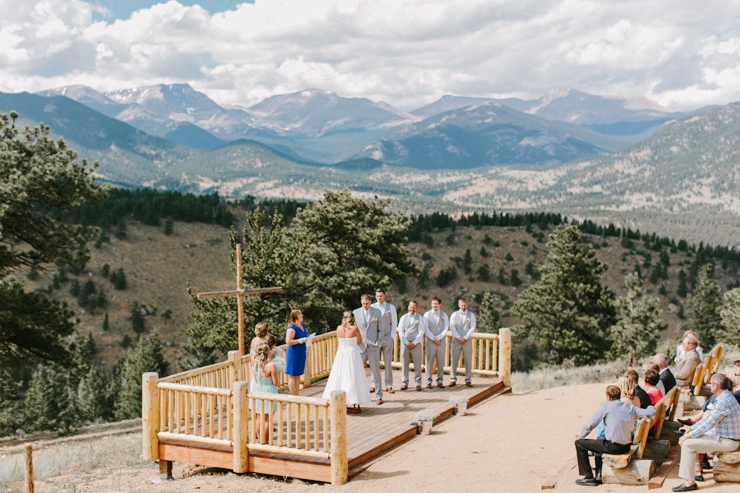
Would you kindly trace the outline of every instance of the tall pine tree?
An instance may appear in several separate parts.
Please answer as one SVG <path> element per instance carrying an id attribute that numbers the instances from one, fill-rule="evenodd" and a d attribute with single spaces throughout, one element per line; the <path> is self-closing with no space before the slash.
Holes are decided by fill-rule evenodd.
<path id="1" fill-rule="evenodd" d="M 551 240 L 547 243 L 550 253 L 540 269 L 541 277 L 539 281 L 522 292 L 512 310 L 524 323 L 522 330 L 523 334 L 539 341 L 543 349 L 549 353 L 551 361 L 558 364 L 567 362 L 579 365 L 591 363 L 602 358 L 609 347 L 608 329 L 615 322 L 614 293 L 600 283 L 607 269 L 607 265 L 595 258 L 595 252 L 590 245 L 580 249 L 581 233 L 576 226 L 562 224 L 550 236 Z"/>
<path id="2" fill-rule="evenodd" d="M 684 326 L 684 330 L 693 330 L 696 334 L 701 346 L 709 350 L 718 342 L 722 342 L 724 332 L 720 312 L 723 306 L 719 287 L 714 277 L 714 268 L 712 264 L 706 264 L 699 269 L 692 293 L 688 300 L 688 320 Z"/>
<path id="3" fill-rule="evenodd" d="M 115 406 L 115 418 L 120 420 L 140 417 L 142 408 L 142 374 L 148 372 L 157 372 L 161 378 L 166 376 L 169 365 L 162 354 L 162 347 L 158 330 L 153 330 L 148 339 L 140 338 L 136 348 L 128 351 L 121 365 L 120 374 L 120 391 L 117 391 Z"/>
<path id="4" fill-rule="evenodd" d="M 724 297 L 725 301 L 725 306 L 720 312 L 723 325 L 726 332 L 728 341 L 737 345 L 740 345 L 740 288 L 735 288 L 725 293 Z"/>
<path id="5" fill-rule="evenodd" d="M 500 315 L 496 307 L 495 300 L 490 292 L 485 292 L 481 303 L 481 307 L 476 322 L 476 330 L 483 332 L 492 334 L 497 333 L 501 326 Z"/>
<path id="6" fill-rule="evenodd" d="M 612 343 L 612 353 L 617 357 L 629 355 L 631 361 L 633 357 L 638 359 L 654 354 L 660 332 L 667 327 L 662 321 L 662 317 L 659 298 L 648 296 L 638 275 L 634 273 L 625 277 L 625 283 L 628 289 L 627 295 L 617 299 L 616 306 L 620 316 L 620 320 L 610 328 Z"/>

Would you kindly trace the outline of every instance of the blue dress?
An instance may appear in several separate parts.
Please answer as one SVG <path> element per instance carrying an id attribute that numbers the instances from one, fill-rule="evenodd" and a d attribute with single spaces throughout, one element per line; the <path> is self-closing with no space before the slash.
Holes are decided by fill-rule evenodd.
<path id="1" fill-rule="evenodd" d="M 288 345 L 286 353 L 286 367 L 285 374 L 292 376 L 299 376 L 304 374 L 306 358 L 306 346 L 304 342 L 300 344 Z M 294 324 L 290 324 L 287 329 L 293 329 L 295 333 L 294 339 L 299 339 L 307 337 L 308 335 L 303 323 L 300 328 Z"/>
<path id="2" fill-rule="evenodd" d="M 260 392 L 278 394 L 279 392 L 277 388 L 273 383 L 271 376 L 265 377 L 258 376 L 253 372 L 251 377 L 250 390 L 252 392 Z M 269 413 L 270 406 L 268 401 L 264 401 L 261 399 L 254 399 L 255 409 L 258 414 L 263 410 L 265 414 Z M 273 401 L 273 412 L 277 411 L 278 403 Z M 250 399 L 248 407 L 251 411 L 252 408 L 252 399 Z"/>

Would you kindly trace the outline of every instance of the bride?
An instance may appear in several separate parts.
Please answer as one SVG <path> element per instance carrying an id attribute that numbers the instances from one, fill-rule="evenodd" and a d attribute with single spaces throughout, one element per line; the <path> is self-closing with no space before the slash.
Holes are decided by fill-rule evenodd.
<path id="1" fill-rule="evenodd" d="M 342 390 L 346 392 L 346 404 L 354 407 L 348 407 L 348 412 L 355 414 L 361 412 L 360 404 L 370 403 L 370 393 L 364 368 L 361 359 L 361 353 L 358 346 L 362 343 L 362 336 L 359 329 L 355 324 L 354 315 L 350 312 L 344 312 L 342 323 L 337 329 L 338 347 L 332 367 L 322 398 L 329 399 L 332 391 L 337 390 Z"/>

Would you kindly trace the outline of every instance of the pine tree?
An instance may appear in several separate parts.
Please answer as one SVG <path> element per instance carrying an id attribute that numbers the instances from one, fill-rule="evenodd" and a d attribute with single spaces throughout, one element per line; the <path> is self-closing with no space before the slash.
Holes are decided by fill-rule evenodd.
<path id="1" fill-rule="evenodd" d="M 685 272 L 682 268 L 679 272 L 678 280 L 679 279 L 677 291 L 677 295 L 683 298 L 687 296 L 688 292 L 687 281 L 687 277 Z"/>
<path id="2" fill-rule="evenodd" d="M 101 270 L 101 276 L 104 278 L 108 278 L 110 274 L 110 268 L 109 264 L 105 263 Z"/>
<path id="3" fill-rule="evenodd" d="M 721 315 L 722 303 L 719 286 L 713 277 L 714 271 L 712 263 L 700 267 L 692 294 L 688 300 L 688 321 L 684 326 L 684 330 L 692 330 L 697 334 L 697 338 L 703 347 L 712 348 L 717 342 L 721 342 L 724 335 Z"/>
<path id="4" fill-rule="evenodd" d="M 171 219 L 167 219 L 164 224 L 163 231 L 165 235 L 170 235 L 173 233 L 174 229 L 174 223 Z"/>
<path id="5" fill-rule="evenodd" d="M 96 297 L 94 305 L 98 308 L 104 308 L 107 306 L 108 302 L 107 298 L 104 291 L 100 288 Z"/>
<path id="6" fill-rule="evenodd" d="M 510 281 L 512 285 L 512 286 L 516 287 L 521 286 L 522 282 L 518 275 L 518 270 L 516 269 L 512 269 L 510 273 Z"/>
<path id="7" fill-rule="evenodd" d="M 0 382 L 3 382 L 0 386 L 0 436 L 5 436 L 14 432 L 17 425 L 16 417 L 22 382 L 16 378 L 7 370 L 0 368 Z"/>
<path id="8" fill-rule="evenodd" d="M 510 262 L 514 260 L 514 259 L 510 252 L 507 252 L 505 259 L 506 261 Z"/>
<path id="9" fill-rule="evenodd" d="M 463 271 L 467 276 L 472 270 L 472 261 L 471 250 L 467 249 L 464 256 L 462 264 Z"/>
<path id="10" fill-rule="evenodd" d="M 484 258 L 488 258 L 489 255 L 487 251 L 484 246 L 481 246 L 480 255 L 480 256 Z"/>
<path id="11" fill-rule="evenodd" d="M 497 282 L 502 285 L 507 285 L 507 282 L 505 274 L 505 270 L 502 268 L 498 271 L 497 278 Z"/>
<path id="12" fill-rule="evenodd" d="M 740 345 L 740 288 L 735 288 L 725 293 L 724 297 L 725 301 L 725 307 L 720 311 L 723 326 L 726 332 L 728 342 Z"/>
<path id="13" fill-rule="evenodd" d="M 548 352 L 555 363 L 560 364 L 568 361 L 578 365 L 587 364 L 601 359 L 609 346 L 608 329 L 614 323 L 615 313 L 613 303 L 614 295 L 611 290 L 601 285 L 601 280 L 608 268 L 604 263 L 595 258 L 594 250 L 589 246 L 580 249 L 581 234 L 577 226 L 562 224 L 551 234 L 548 244 L 550 252 L 540 270 L 541 280 L 521 293 L 513 308 L 514 314 L 524 321 L 523 334 L 539 341 L 543 349 Z"/>
<path id="14" fill-rule="evenodd" d="M 157 330 L 153 330 L 148 339 L 140 338 L 136 348 L 128 351 L 121 365 L 120 376 L 120 390 L 117 394 L 115 405 L 115 418 L 119 420 L 136 418 L 141 416 L 142 400 L 142 374 L 148 372 L 157 372 L 161 378 L 166 376 L 169 365 L 163 356 L 161 344 Z"/>
<path id="15" fill-rule="evenodd" d="M 487 233 L 484 235 L 483 242 L 486 245 L 490 245 L 492 242 L 492 240 L 488 234 Z"/>
<path id="16" fill-rule="evenodd" d="M 40 365 L 33 375 L 28 389 L 25 395 L 23 418 L 23 423 L 25 431 L 54 431 L 64 434 L 71 432 L 80 424 L 79 415 L 76 403 L 76 393 L 71 388 L 67 371 L 53 363 Z"/>
<path id="17" fill-rule="evenodd" d="M 610 328 L 612 343 L 612 352 L 615 357 L 627 356 L 638 359 L 655 354 L 659 332 L 665 330 L 666 325 L 662 323 L 662 317 L 659 298 L 648 296 L 639 277 L 634 273 L 625 278 L 625 284 L 628 289 L 628 295 L 617 299 L 616 305 L 620 318 L 618 322 Z"/>
<path id="18" fill-rule="evenodd" d="M 479 267 L 478 272 L 478 279 L 481 281 L 485 282 L 489 282 L 490 280 L 490 270 L 487 264 L 483 264 Z"/>
<path id="19" fill-rule="evenodd" d="M 134 301 L 131 306 L 130 311 L 130 318 L 132 330 L 137 334 L 140 334 L 145 331 L 145 321 L 144 317 L 141 313 L 141 306 L 138 301 Z"/>
<path id="20" fill-rule="evenodd" d="M 114 232 L 114 236 L 120 240 L 122 240 L 126 239 L 127 234 L 125 221 L 121 217 Z"/>
<path id="21" fill-rule="evenodd" d="M 125 290 L 127 287 L 127 282 L 125 274 L 122 267 L 114 271 L 110 274 L 109 279 L 113 286 L 117 290 Z"/>
<path id="22" fill-rule="evenodd" d="M 81 419 L 85 422 L 102 422 L 107 421 L 113 417 L 109 404 L 108 393 L 109 382 L 106 373 L 96 365 L 93 365 L 85 376 L 80 380 L 77 390 L 77 401 Z"/>
<path id="23" fill-rule="evenodd" d="M 487 333 L 497 333 L 501 326 L 500 315 L 496 307 L 495 300 L 490 292 L 486 292 L 482 299 L 480 311 L 477 317 L 476 330 Z"/>
<path id="24" fill-rule="evenodd" d="M 104 318 L 102 328 L 103 331 L 108 331 L 110 328 L 109 320 L 109 316 L 107 312 L 106 311 Z"/>

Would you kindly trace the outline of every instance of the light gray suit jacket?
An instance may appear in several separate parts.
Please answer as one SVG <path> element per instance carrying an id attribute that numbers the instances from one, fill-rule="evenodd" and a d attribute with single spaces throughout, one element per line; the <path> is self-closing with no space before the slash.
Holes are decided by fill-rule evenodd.
<path id="1" fill-rule="evenodd" d="M 681 361 L 677 364 L 674 376 L 679 387 L 685 387 L 691 385 L 696 367 L 701 363 L 701 358 L 696 350 L 693 350 L 686 353 Z"/>
<path id="2" fill-rule="evenodd" d="M 368 311 L 368 324 L 365 324 L 364 315 L 364 309 L 361 307 L 353 311 L 356 325 L 360 329 L 362 337 L 362 342 L 359 346 L 360 352 L 365 352 L 368 346 L 375 347 L 380 346 L 380 331 L 379 331 L 382 314 L 380 310 L 371 306 Z"/>

